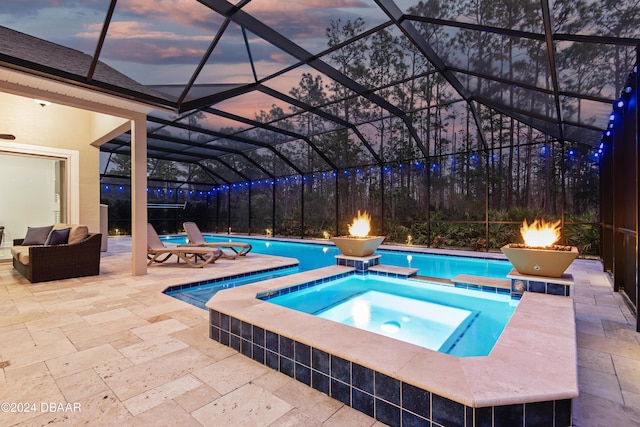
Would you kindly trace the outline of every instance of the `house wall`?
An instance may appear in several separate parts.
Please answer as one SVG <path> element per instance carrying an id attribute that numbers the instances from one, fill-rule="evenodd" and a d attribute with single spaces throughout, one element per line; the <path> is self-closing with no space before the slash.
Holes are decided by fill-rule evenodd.
<path id="1" fill-rule="evenodd" d="M 70 206 L 70 221 L 86 224 L 92 232 L 99 232 L 100 225 L 99 158 L 99 147 L 93 144 L 106 134 L 127 124 L 127 119 L 107 115 L 54 103 L 43 107 L 30 98 L 0 92 L 0 115 L 3 119 L 1 133 L 10 133 L 16 136 L 15 144 L 33 146 L 35 151 L 40 147 L 48 147 L 55 156 L 55 149 L 70 150 L 78 152 L 78 163 L 77 170 L 70 170 L 69 179 L 73 181 L 68 195 Z M 73 219 L 73 203 L 77 205 L 77 219 Z M 6 142 L 5 147 L 12 146 Z"/>
<path id="2" fill-rule="evenodd" d="M 99 146 L 106 141 L 128 130 L 132 130 L 132 157 L 135 161 L 133 168 L 132 220 L 135 225 L 132 238 L 132 275 L 146 274 L 146 224 L 147 220 L 146 201 L 146 115 L 155 108 L 148 105 L 100 92 L 77 87 L 61 82 L 0 67 L 0 133 L 15 134 L 16 141 L 1 141 L 7 143 L 24 144 L 46 152 L 58 150 L 70 153 L 70 184 L 77 184 L 77 188 L 69 195 L 71 210 L 76 209 L 79 214 L 70 216 L 73 221 L 87 224 L 91 231 L 100 231 L 100 192 L 99 183 L 100 165 Z M 51 105 L 42 108 L 33 98 L 51 101 Z"/>

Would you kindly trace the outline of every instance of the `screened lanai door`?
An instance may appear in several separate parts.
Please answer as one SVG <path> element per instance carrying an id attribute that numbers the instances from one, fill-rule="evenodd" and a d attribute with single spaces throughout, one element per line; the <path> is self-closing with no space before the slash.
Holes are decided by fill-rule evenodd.
<path id="1" fill-rule="evenodd" d="M 28 227 L 44 226 L 67 221 L 66 205 L 65 177 L 66 159 L 22 154 L 0 151 L 0 180 L 2 184 L 0 192 L 0 226 L 4 226 L 4 234 L 0 248 L 0 261 L 7 261 L 11 259 L 10 249 L 14 239 L 24 237 Z"/>

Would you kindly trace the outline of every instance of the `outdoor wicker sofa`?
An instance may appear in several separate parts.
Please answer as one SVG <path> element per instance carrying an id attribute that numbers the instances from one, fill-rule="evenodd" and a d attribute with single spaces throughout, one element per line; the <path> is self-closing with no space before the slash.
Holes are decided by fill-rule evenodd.
<path id="1" fill-rule="evenodd" d="M 14 239 L 12 249 L 13 265 L 16 270 L 32 283 L 63 279 L 86 276 L 98 275 L 100 271 L 100 252 L 102 235 L 98 233 L 89 233 L 87 226 L 77 225 L 56 224 L 52 229 L 57 230 L 69 230 L 68 238 L 66 243 L 48 244 L 23 245 L 24 239 Z"/>

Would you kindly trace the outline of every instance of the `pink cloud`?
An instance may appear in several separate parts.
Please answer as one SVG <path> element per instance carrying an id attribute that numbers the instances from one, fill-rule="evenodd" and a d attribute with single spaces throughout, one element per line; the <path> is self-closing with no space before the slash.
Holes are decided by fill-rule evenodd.
<path id="1" fill-rule="evenodd" d="M 150 24 L 127 21 L 113 22 L 109 25 L 108 35 L 108 39 L 140 39 L 163 40 L 188 40 L 209 42 L 211 39 L 211 35 L 195 36 L 186 36 L 167 31 L 156 31 L 150 30 Z M 87 31 L 77 34 L 78 37 L 91 38 L 97 38 L 102 30 L 102 24 L 91 24 L 86 26 Z"/>
<path id="2" fill-rule="evenodd" d="M 118 4 L 122 11 L 135 14 L 143 17 L 156 19 L 189 26 L 200 24 L 210 27 L 212 22 L 219 24 L 222 20 L 215 12 L 198 2 L 193 0 L 130 0 L 126 2 L 119 2 Z"/>
<path id="3" fill-rule="evenodd" d="M 154 40 L 128 39 L 129 40 L 121 39 L 117 40 L 112 40 L 105 44 L 103 55 L 107 58 L 125 61 L 131 61 L 143 64 L 162 64 L 181 63 L 186 64 L 193 63 L 197 63 L 205 52 L 205 49 L 181 44 L 178 45 L 174 44 L 160 43 Z"/>
<path id="4" fill-rule="evenodd" d="M 305 10 L 309 8 L 327 9 L 344 8 L 369 8 L 370 6 L 366 2 L 358 0 L 298 0 L 295 2 L 283 2 L 279 0 L 274 0 L 270 1 L 264 1 L 256 3 L 251 3 L 243 9 L 254 11 L 265 11 L 288 10 Z"/>
<path id="5" fill-rule="evenodd" d="M 269 57 L 274 62 L 280 64 L 290 64 L 294 62 L 296 62 L 296 60 L 289 55 L 285 53 L 273 53 L 269 55 Z"/>

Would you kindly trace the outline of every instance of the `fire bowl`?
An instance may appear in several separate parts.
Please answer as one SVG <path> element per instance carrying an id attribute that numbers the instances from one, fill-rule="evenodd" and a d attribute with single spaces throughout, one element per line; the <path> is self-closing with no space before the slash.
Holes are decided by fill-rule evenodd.
<path id="1" fill-rule="evenodd" d="M 334 237 L 331 239 L 341 252 L 343 255 L 361 257 L 368 256 L 374 253 L 378 246 L 382 243 L 385 238 L 384 236 L 373 236 L 371 237 L 366 237 L 362 238 L 358 237 Z"/>
<path id="2" fill-rule="evenodd" d="M 500 249 L 502 251 L 520 274 L 527 275 L 551 277 L 561 277 L 565 271 L 578 255 L 578 249 L 575 247 L 567 247 L 571 250 L 562 250 L 541 248 L 525 247 L 521 245 L 515 245 L 507 244 Z"/>

